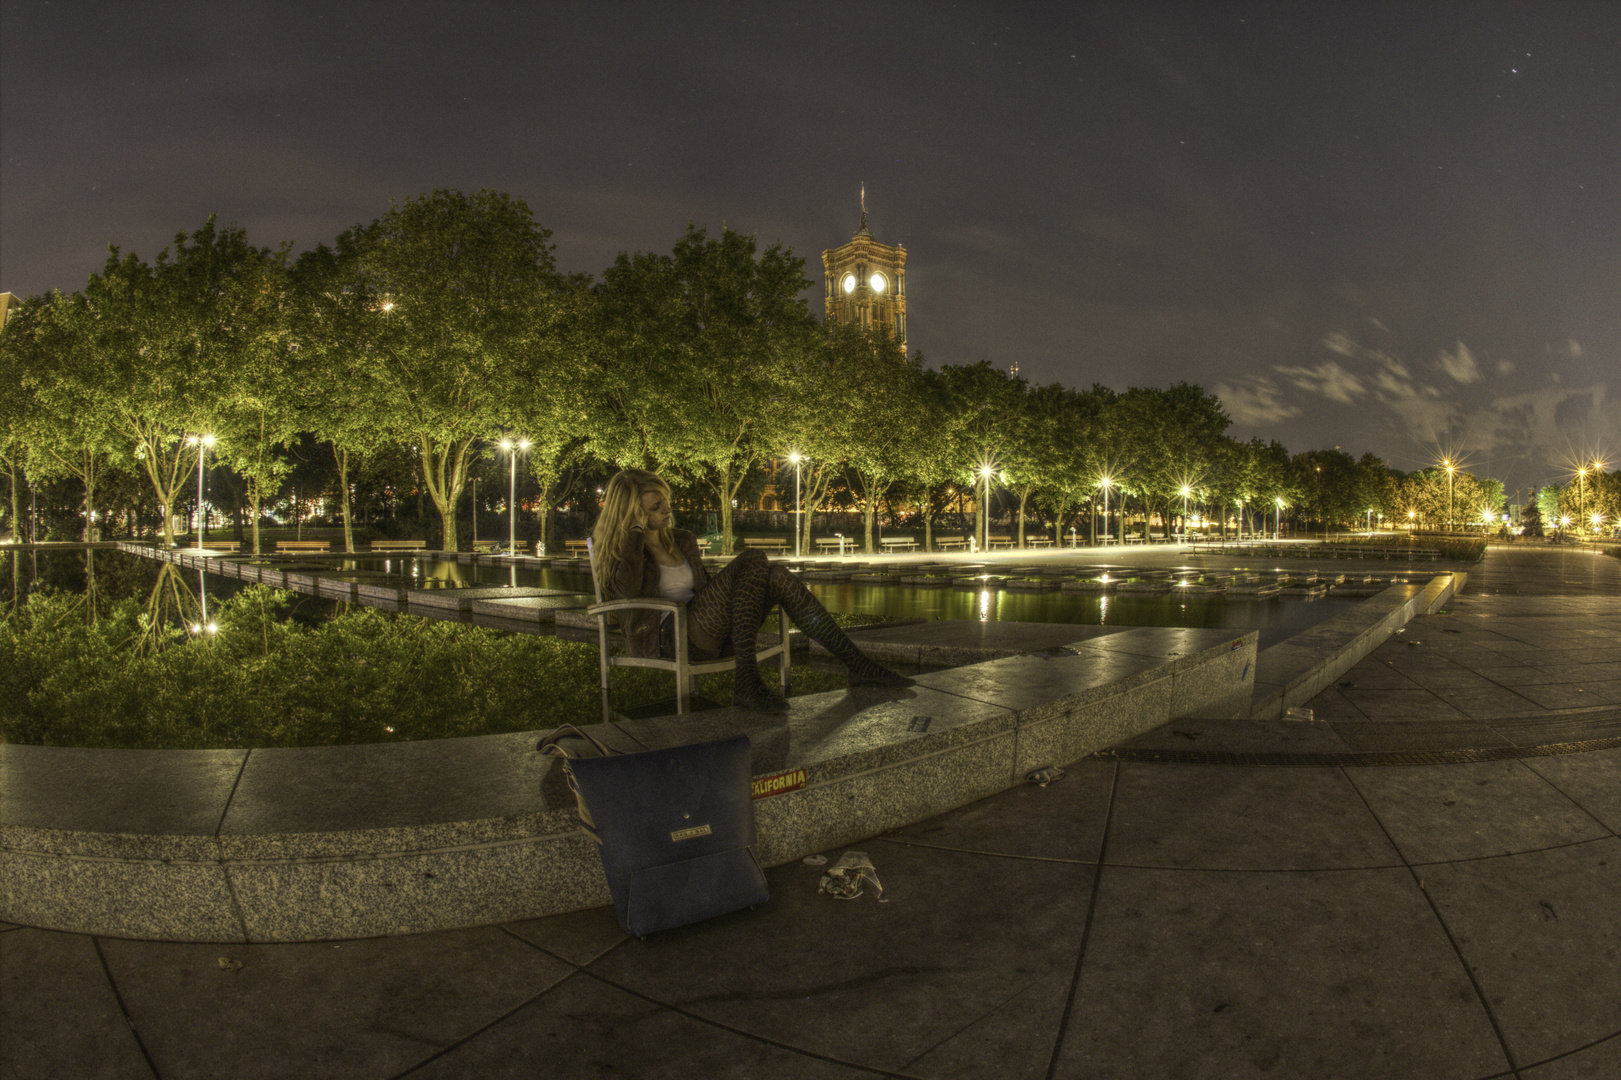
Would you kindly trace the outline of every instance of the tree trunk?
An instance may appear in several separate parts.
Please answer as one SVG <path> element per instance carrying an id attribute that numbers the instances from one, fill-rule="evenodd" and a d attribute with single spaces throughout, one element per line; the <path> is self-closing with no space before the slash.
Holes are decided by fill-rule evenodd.
<path id="1" fill-rule="evenodd" d="M 353 536 L 351 509 L 351 497 L 347 475 L 347 466 L 348 452 L 346 448 L 340 450 L 335 442 L 332 443 L 338 469 L 338 475 L 343 521 L 345 551 L 351 553 L 355 551 Z"/>
<path id="2" fill-rule="evenodd" d="M 258 477 L 248 477 L 248 508 L 251 518 L 251 554 L 258 555 L 261 551 L 261 518 L 262 494 Z"/>
<path id="3" fill-rule="evenodd" d="M 1025 531 L 1026 509 L 1029 493 L 1029 488 L 1021 489 L 1018 513 L 1017 545 L 1020 550 L 1025 549 Z"/>
<path id="4" fill-rule="evenodd" d="M 9 462 L 10 492 L 10 520 L 13 543 L 19 545 L 22 541 L 22 534 L 18 492 L 18 478 L 16 465 L 14 460 Z M 15 569 L 19 564 L 14 557 L 13 562 Z"/>
<path id="5" fill-rule="evenodd" d="M 720 470 L 718 489 L 720 506 L 722 555 L 730 556 L 734 547 L 732 535 L 732 504 L 731 469 L 729 463 Z"/>
<path id="6" fill-rule="evenodd" d="M 94 536 L 95 459 L 93 452 L 85 451 L 84 464 L 82 475 L 84 487 L 84 520 L 83 540 L 87 543 L 93 542 Z"/>

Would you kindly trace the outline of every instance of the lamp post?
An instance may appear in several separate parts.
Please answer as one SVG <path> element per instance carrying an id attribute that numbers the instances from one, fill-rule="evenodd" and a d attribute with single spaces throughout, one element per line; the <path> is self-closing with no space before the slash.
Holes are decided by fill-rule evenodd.
<path id="1" fill-rule="evenodd" d="M 516 506 L 515 495 L 516 451 L 528 449 L 530 442 L 526 439 L 515 443 L 510 440 L 503 440 L 500 445 L 509 452 L 510 466 L 509 510 L 509 557 L 516 557 L 515 525 Z"/>
<path id="2" fill-rule="evenodd" d="M 1109 510 L 1109 492 L 1112 485 L 1112 479 L 1105 475 L 1101 481 L 1104 497 L 1104 533 L 1105 547 L 1110 541 Z"/>
<path id="3" fill-rule="evenodd" d="M 1449 499 L 1447 521 L 1447 529 L 1450 534 L 1452 529 L 1454 508 L 1453 498 L 1454 484 L 1453 476 L 1456 466 L 1447 458 L 1443 463 L 1447 471 Z"/>
<path id="4" fill-rule="evenodd" d="M 801 504 L 801 455 L 795 451 L 789 454 L 789 459 L 795 466 L 795 509 L 794 513 L 795 527 L 795 558 L 802 557 Z"/>
<path id="5" fill-rule="evenodd" d="M 983 508 L 981 514 L 982 551 L 989 552 L 989 536 L 990 480 L 993 471 L 990 465 L 983 465 L 979 471 L 983 478 L 984 496 Z"/>
<path id="6" fill-rule="evenodd" d="M 1276 505 L 1274 539 L 1281 542 L 1281 510 L 1284 506 L 1284 501 L 1279 497 L 1274 499 Z"/>
<path id="7" fill-rule="evenodd" d="M 1181 489 L 1181 493 L 1183 501 L 1183 511 L 1181 527 L 1181 532 L 1185 542 L 1187 536 L 1188 500 L 1190 493 L 1190 488 L 1185 485 Z"/>
<path id="8" fill-rule="evenodd" d="M 198 465 L 198 495 L 197 499 L 198 531 L 197 547 L 200 551 L 204 545 L 204 535 L 206 528 L 206 520 L 204 506 L 204 463 L 207 447 L 214 445 L 215 437 L 211 434 L 192 436 L 187 439 L 188 444 L 197 446 L 199 458 Z"/>

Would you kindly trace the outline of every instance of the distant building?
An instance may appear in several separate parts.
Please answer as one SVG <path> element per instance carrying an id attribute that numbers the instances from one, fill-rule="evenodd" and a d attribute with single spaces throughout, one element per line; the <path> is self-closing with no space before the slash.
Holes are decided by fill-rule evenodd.
<path id="1" fill-rule="evenodd" d="M 22 300 L 14 294 L 7 292 L 0 292 L 0 328 L 2 328 L 12 310 L 21 306 Z"/>
<path id="2" fill-rule="evenodd" d="M 907 343 L 905 262 L 905 247 L 886 245 L 875 240 L 868 228 L 863 188 L 859 228 L 849 242 L 823 252 L 826 318 L 843 323 L 858 323 L 867 328 L 888 330 L 905 350 Z"/>

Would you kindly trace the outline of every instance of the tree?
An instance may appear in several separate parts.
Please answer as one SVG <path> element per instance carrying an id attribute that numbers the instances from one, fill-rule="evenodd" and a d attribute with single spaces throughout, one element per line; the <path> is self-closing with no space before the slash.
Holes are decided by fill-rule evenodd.
<path id="1" fill-rule="evenodd" d="M 804 261 L 777 244 L 758 254 L 755 238 L 724 229 L 717 239 L 691 224 L 670 255 L 621 254 L 598 285 L 591 383 L 597 393 L 589 411 L 593 452 L 614 464 L 681 470 L 711 490 L 720 510 L 723 545 L 731 547 L 733 503 L 752 466 L 783 454 L 792 411 L 799 406 L 787 397 L 794 366 L 813 346 L 816 324 L 799 294 L 813 283 L 804 275 Z"/>
<path id="2" fill-rule="evenodd" d="M 173 545 L 172 508 L 192 479 L 201 445 L 187 439 L 209 432 L 222 416 L 222 398 L 234 365 L 264 324 L 254 310 L 260 304 L 261 270 L 270 253 L 250 247 L 241 229 L 217 228 L 212 218 L 192 234 L 181 233 L 149 266 L 133 254 L 122 257 L 114 247 L 103 270 L 56 310 L 64 331 L 77 343 L 57 384 L 60 393 L 88 403 L 148 478 L 161 514 L 164 543 Z"/>
<path id="3" fill-rule="evenodd" d="M 355 410 L 354 422 L 369 421 L 396 441 L 410 444 L 419 459 L 424 485 L 440 516 L 443 550 L 458 550 L 456 511 L 476 441 L 517 428 L 520 375 L 532 370 L 534 352 L 546 349 L 555 314 L 551 309 L 564 282 L 555 268 L 549 231 L 536 223 L 526 204 L 503 193 L 438 190 L 404 201 L 367 226 L 353 228 L 338 238 L 336 260 L 342 272 L 334 294 L 344 301 L 342 342 L 350 346 L 346 393 L 333 406 Z M 354 437 L 352 424 L 328 424 L 327 432 L 348 432 L 336 441 Z"/>

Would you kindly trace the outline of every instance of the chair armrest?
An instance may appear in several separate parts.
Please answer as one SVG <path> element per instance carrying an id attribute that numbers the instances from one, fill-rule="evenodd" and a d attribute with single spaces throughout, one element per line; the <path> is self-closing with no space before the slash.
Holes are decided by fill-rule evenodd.
<path id="1" fill-rule="evenodd" d="M 586 607 L 586 614 L 592 616 L 619 610 L 636 609 L 649 609 L 675 612 L 685 608 L 685 602 L 662 598 L 647 597 L 607 601 Z"/>

